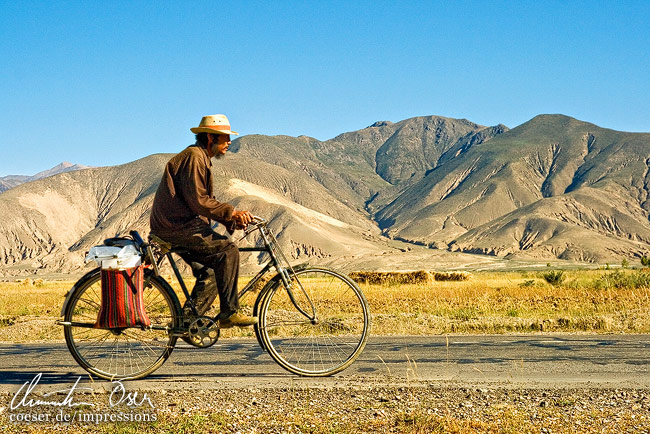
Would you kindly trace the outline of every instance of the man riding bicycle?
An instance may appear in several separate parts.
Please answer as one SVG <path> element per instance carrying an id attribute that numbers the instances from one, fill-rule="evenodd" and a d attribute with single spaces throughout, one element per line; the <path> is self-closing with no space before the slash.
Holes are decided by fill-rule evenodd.
<path id="1" fill-rule="evenodd" d="M 239 312 L 238 290 L 239 254 L 237 246 L 227 237 L 216 232 L 211 225 L 211 219 L 224 225 L 231 235 L 235 229 L 243 229 L 254 219 L 250 211 L 236 210 L 231 204 L 217 201 L 213 194 L 211 171 L 213 157 L 219 159 L 225 155 L 231 142 L 230 134 L 239 134 L 231 130 L 229 121 L 224 114 L 203 116 L 199 126 L 191 129 L 196 135 L 196 142 L 172 158 L 167 164 L 154 199 L 150 220 L 151 233 L 175 247 L 186 250 L 180 256 L 191 266 L 196 282 L 190 297 L 200 316 L 208 311 L 218 293 L 220 301 L 219 327 L 224 328 L 249 326 L 257 323 L 257 319 Z M 187 301 L 184 310 L 184 315 L 192 314 Z"/>

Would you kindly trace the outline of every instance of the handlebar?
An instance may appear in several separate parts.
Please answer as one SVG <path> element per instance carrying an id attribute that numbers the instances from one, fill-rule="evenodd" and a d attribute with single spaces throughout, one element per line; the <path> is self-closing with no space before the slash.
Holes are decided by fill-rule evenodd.
<path id="1" fill-rule="evenodd" d="M 257 216 L 253 216 L 253 220 L 244 230 L 244 236 L 241 238 L 244 238 L 250 234 L 250 233 L 259 228 L 262 227 L 266 226 L 267 222 L 267 220 L 261 217 Z"/>

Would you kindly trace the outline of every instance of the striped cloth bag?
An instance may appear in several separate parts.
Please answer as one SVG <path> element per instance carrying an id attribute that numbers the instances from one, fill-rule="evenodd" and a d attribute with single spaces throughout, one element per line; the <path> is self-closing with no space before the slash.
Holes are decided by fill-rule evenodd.
<path id="1" fill-rule="evenodd" d="M 143 299 L 143 284 L 144 266 L 138 266 L 133 268 L 123 269 L 101 269 L 101 307 L 94 328 L 107 329 L 121 328 L 139 326 L 146 327 L 151 323 L 145 311 Z"/>

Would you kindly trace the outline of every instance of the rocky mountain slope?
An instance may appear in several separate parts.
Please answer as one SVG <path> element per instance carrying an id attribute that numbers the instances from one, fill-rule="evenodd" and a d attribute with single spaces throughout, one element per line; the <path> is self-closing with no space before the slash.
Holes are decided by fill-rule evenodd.
<path id="1" fill-rule="evenodd" d="M 648 190 L 650 159 L 650 134 L 617 132 L 561 115 L 541 115 L 511 130 L 502 125 L 486 127 L 468 121 L 434 116 L 414 118 L 395 123 L 384 121 L 322 142 L 309 137 L 247 135 L 235 141 L 227 158 L 214 162 L 213 173 L 216 196 L 270 219 L 280 242 L 294 260 L 312 259 L 320 263 L 381 268 L 411 263 L 409 268 L 435 268 L 434 261 L 452 263 L 482 262 L 486 256 L 462 256 L 461 252 L 520 259 L 564 259 L 592 262 L 614 261 L 647 254 L 650 235 Z M 168 155 L 157 154 L 125 165 L 69 172 L 17 186 L 0 195 L 0 268 L 5 275 L 27 270 L 72 271 L 80 269 L 84 251 L 109 236 L 135 229 L 148 234 L 148 213 Z M 249 256 L 243 261 L 250 266 L 260 258 Z"/>
<path id="2" fill-rule="evenodd" d="M 602 261 L 621 256 L 637 256 L 646 252 L 650 233 L 648 218 L 648 167 L 650 155 L 650 134 L 627 133 L 608 130 L 561 115 L 544 115 L 536 118 L 487 142 L 470 148 L 460 156 L 440 166 L 404 189 L 376 214 L 377 220 L 386 233 L 406 240 L 466 251 L 534 258 L 554 257 L 579 260 Z"/>

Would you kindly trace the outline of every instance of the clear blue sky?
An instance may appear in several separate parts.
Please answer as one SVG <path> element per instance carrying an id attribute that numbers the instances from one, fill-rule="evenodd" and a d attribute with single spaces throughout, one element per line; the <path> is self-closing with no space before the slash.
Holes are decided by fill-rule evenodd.
<path id="1" fill-rule="evenodd" d="M 193 141 L 189 128 L 197 124 L 203 114 L 226 113 L 240 134 L 308 135 L 322 140 L 384 120 L 399 121 L 413 116 L 434 115 L 468 119 L 487 126 L 503 123 L 512 128 L 541 113 L 562 113 L 612 129 L 650 132 L 650 1 L 435 1 L 425 2 L 351 1 L 291 2 L 269 1 L 103 1 L 26 1 L 0 0 L 0 175 L 33 174 L 64 161 L 96 166 L 120 164 L 158 152 L 177 152 Z"/>

